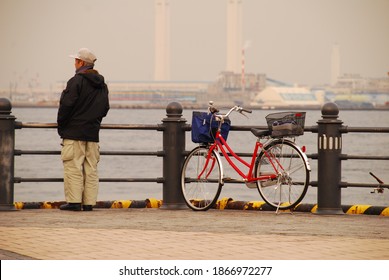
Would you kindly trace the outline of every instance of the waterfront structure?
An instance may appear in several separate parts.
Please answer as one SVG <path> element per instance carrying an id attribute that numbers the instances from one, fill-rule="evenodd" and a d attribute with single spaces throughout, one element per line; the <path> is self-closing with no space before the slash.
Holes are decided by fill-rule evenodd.
<path id="1" fill-rule="evenodd" d="M 327 94 L 327 98 L 338 105 L 341 108 L 387 108 L 389 105 L 389 78 L 365 78 L 358 74 L 344 74 L 338 77 L 336 84 L 325 88 Z"/>
<path id="2" fill-rule="evenodd" d="M 111 104 L 124 105 L 148 105 L 165 106 L 167 102 L 176 101 L 181 103 L 184 105 L 189 105 L 198 103 L 207 104 L 208 101 L 202 99 L 206 96 L 206 95 L 210 82 L 192 81 L 125 81 L 121 82 L 108 82 L 108 87 L 110 91 L 110 100 Z"/>
<path id="3" fill-rule="evenodd" d="M 266 87 L 266 76 L 262 74 L 247 73 L 245 81 L 245 91 L 242 91 L 241 84 L 241 77 L 239 73 L 235 74 L 231 72 L 221 72 L 216 81 L 127 81 L 107 82 L 110 92 L 110 99 L 112 104 L 125 105 L 163 105 L 171 101 L 176 101 L 186 106 L 206 107 L 209 101 L 213 100 L 220 105 L 230 105 L 236 103 L 248 105 L 255 94 Z"/>
<path id="4" fill-rule="evenodd" d="M 378 108 L 385 109 L 389 108 L 389 78 L 365 78 L 355 74 L 345 74 L 339 77 L 336 85 L 332 86 L 309 87 L 296 87 L 283 82 L 272 79 L 263 74 L 245 73 L 245 90 L 242 91 L 240 73 L 222 72 L 215 81 L 108 81 L 107 84 L 110 91 L 110 101 L 117 106 L 165 106 L 167 102 L 177 101 L 186 106 L 193 106 L 202 107 L 207 106 L 209 99 L 227 106 L 231 104 L 250 105 L 256 107 L 304 106 L 321 105 L 324 99 L 334 102 L 341 108 Z M 60 81 L 50 90 L 39 88 L 25 88 L 19 87 L 15 90 L 5 89 L 0 89 L 0 97 L 10 98 L 14 105 L 25 105 L 32 104 L 57 106 L 60 95 L 66 85 L 66 81 Z"/>

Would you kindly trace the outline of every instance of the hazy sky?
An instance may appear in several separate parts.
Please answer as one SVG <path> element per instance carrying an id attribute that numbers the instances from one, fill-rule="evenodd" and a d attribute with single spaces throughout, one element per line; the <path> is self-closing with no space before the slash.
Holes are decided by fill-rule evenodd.
<path id="1" fill-rule="evenodd" d="M 0 63 L 0 88 L 9 88 L 11 82 L 17 82 L 21 86 L 27 82 L 40 83 L 42 87 L 54 86 L 57 81 L 68 80 L 74 73 L 73 60 L 67 56 L 86 46 L 94 51 L 97 57 L 96 68 L 105 76 L 107 81 L 141 81 L 154 80 L 154 0 L 0 0 L 0 38 L 1 42 Z M 367 77 L 386 77 L 389 70 L 389 0 L 243 0 L 243 41 L 251 41 L 251 46 L 246 52 L 246 72 L 265 73 L 269 77 L 291 83 L 314 84 L 330 82 L 331 50 L 334 43 L 340 45 L 341 73 L 358 73 Z M 226 67 L 226 4 L 228 0 L 170 0 L 171 26 L 171 79 L 179 81 L 213 81 Z"/>

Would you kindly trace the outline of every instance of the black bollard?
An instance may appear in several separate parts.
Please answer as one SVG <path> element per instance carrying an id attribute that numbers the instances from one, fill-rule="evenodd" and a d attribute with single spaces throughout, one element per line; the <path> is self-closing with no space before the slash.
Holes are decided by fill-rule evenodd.
<path id="1" fill-rule="evenodd" d="M 186 120 L 182 116 L 183 109 L 180 103 L 172 102 L 166 107 L 167 117 L 162 120 L 163 124 L 163 149 L 164 153 L 163 164 L 163 174 L 164 178 L 163 187 L 163 202 L 160 209 L 175 210 L 184 209 L 188 209 L 182 196 L 181 189 L 181 169 L 184 161 L 185 143 L 185 128 Z"/>
<path id="2" fill-rule="evenodd" d="M 0 211 L 5 211 L 16 210 L 14 203 L 14 157 L 15 135 L 15 117 L 11 115 L 12 106 L 10 101 L 4 98 L 0 98 Z"/>
<path id="3" fill-rule="evenodd" d="M 340 184 L 341 180 L 341 160 L 342 138 L 340 130 L 343 122 L 338 119 L 339 110 L 336 104 L 332 103 L 327 103 L 322 108 L 322 119 L 318 121 L 318 184 L 318 207 L 316 213 L 326 215 L 344 214 L 341 205 L 341 188 Z"/>

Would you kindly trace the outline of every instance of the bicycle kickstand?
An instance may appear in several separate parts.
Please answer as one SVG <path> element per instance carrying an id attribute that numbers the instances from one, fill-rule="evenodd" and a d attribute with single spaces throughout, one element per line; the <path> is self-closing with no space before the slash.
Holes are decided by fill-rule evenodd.
<path id="1" fill-rule="evenodd" d="M 280 212 L 279 213 L 279 208 L 281 204 L 281 202 L 279 202 L 277 207 L 276 210 L 276 214 L 277 216 Z M 288 209 L 291 215 L 292 214 L 293 215 L 294 214 L 293 211 L 295 209 L 291 208 L 289 209 Z"/>

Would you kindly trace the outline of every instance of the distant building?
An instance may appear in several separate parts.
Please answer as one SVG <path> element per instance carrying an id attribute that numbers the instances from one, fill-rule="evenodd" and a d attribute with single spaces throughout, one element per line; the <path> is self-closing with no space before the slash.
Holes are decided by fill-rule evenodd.
<path id="1" fill-rule="evenodd" d="M 224 71 L 226 72 L 221 72 L 217 80 L 212 84 L 216 87 L 218 91 L 227 92 L 242 91 L 257 92 L 263 90 L 266 86 L 266 74 L 259 74 L 247 73 L 245 74 L 244 85 L 242 85 L 242 78 L 241 74 L 228 71 Z"/>
<path id="2" fill-rule="evenodd" d="M 206 107 L 210 99 L 220 106 L 229 106 L 234 104 L 249 105 L 255 94 L 266 87 L 266 76 L 263 74 L 254 74 L 250 73 L 246 74 L 244 89 L 242 88 L 241 75 L 236 73 L 228 72 L 222 72 L 216 81 L 138 81 L 108 82 L 108 87 L 110 91 L 110 99 L 112 104 L 127 105 L 131 104 L 146 105 L 151 105 L 166 104 L 172 101 L 180 102 L 183 106 L 194 106 L 207 108 Z"/>
<path id="3" fill-rule="evenodd" d="M 206 98 L 209 100 L 213 100 L 222 106 L 230 106 L 234 104 L 243 105 L 247 106 L 258 92 L 262 90 L 266 87 L 266 74 L 261 74 L 245 73 L 244 85 L 242 82 L 242 78 L 241 74 L 228 71 L 224 71 L 226 72 L 221 72 L 217 80 L 209 85 L 207 96 Z"/>
<path id="4" fill-rule="evenodd" d="M 344 74 L 338 78 L 336 85 L 326 88 L 327 96 L 329 100 L 338 104 L 340 108 L 357 108 L 388 107 L 389 101 L 389 78 L 365 78 L 358 74 Z"/>
<path id="5" fill-rule="evenodd" d="M 262 91 L 257 94 L 254 98 L 250 105 L 254 106 L 275 108 L 280 107 L 320 107 L 324 102 L 324 91 L 311 91 L 310 89 L 303 87 L 285 87 L 287 86 L 279 87 L 269 86 Z"/>
<path id="6" fill-rule="evenodd" d="M 208 88 L 209 82 L 200 82 L 190 81 L 186 82 L 174 81 L 125 81 L 123 82 L 108 82 L 110 100 L 112 104 L 120 104 L 127 105 L 131 104 L 150 105 L 166 104 L 173 101 L 179 102 L 185 105 L 191 105 L 199 102 L 203 103 L 202 97 L 205 96 Z"/>

